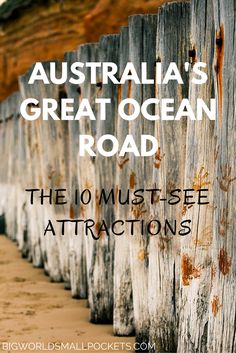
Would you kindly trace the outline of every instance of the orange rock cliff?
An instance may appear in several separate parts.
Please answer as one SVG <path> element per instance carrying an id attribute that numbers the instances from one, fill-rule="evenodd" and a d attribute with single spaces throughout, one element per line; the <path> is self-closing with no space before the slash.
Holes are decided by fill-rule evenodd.
<path id="1" fill-rule="evenodd" d="M 30 66 L 37 61 L 62 59 L 66 51 L 74 50 L 81 43 L 97 41 L 102 34 L 113 33 L 119 33 L 119 26 L 127 24 L 129 15 L 140 13 L 156 13 L 159 6 L 166 2 L 165 0 L 101 0 L 97 1 L 93 0 L 23 0 L 5 0 L 0 7 L 0 102 L 4 99 L 18 88 L 18 77 L 28 70 Z"/>

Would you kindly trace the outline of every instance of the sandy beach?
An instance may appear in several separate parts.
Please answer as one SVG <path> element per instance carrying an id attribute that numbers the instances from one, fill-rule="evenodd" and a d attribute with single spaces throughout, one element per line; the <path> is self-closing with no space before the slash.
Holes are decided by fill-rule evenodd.
<path id="1" fill-rule="evenodd" d="M 112 333 L 112 325 L 96 325 L 89 323 L 89 311 L 86 300 L 76 300 L 71 298 L 70 291 L 64 290 L 63 283 L 51 283 L 49 278 L 44 274 L 43 269 L 32 268 L 32 264 L 21 258 L 21 255 L 17 248 L 16 244 L 4 236 L 0 236 L 0 308 L 1 312 L 0 321 L 0 341 L 1 345 L 0 352 L 7 351 L 2 344 L 8 342 L 40 342 L 45 344 L 50 343 L 77 343 L 77 348 L 81 347 L 80 351 L 93 352 L 104 352 L 105 350 L 98 349 L 98 345 L 88 349 L 88 345 L 92 343 L 107 343 L 120 344 L 122 342 L 131 346 L 134 342 L 134 338 L 114 337 Z M 17 352 L 21 350 L 8 349 L 8 352 Z M 128 349 L 119 349 L 118 352 L 126 352 Z M 73 350 L 63 350 L 63 352 L 71 351 Z M 29 352 L 32 350 L 24 350 Z M 33 350 L 36 352 L 41 350 Z"/>

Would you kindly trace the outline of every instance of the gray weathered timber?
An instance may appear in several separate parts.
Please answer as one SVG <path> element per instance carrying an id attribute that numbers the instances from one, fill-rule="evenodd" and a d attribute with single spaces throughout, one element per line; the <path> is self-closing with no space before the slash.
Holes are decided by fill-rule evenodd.
<path id="1" fill-rule="evenodd" d="M 19 110 L 20 103 L 22 98 L 20 93 L 14 93 L 6 99 L 7 100 L 0 105 L 1 121 L 1 146 L 3 152 L 1 158 L 1 181 L 2 185 L 1 210 L 6 220 L 6 231 L 8 235 L 12 240 L 16 240 L 17 228 L 17 221 L 16 217 L 17 211 L 17 197 L 19 186 L 19 182 L 15 178 L 17 167 L 17 161 L 18 145 L 19 143 L 17 134 Z M 6 204 L 12 204 L 11 208 L 5 208 Z M 11 151 L 8 155 L 7 151 Z"/>
<path id="2" fill-rule="evenodd" d="M 83 157 L 77 156 L 77 167 L 78 169 L 76 174 L 78 179 L 79 188 L 81 191 L 85 190 L 89 190 L 93 196 L 95 193 L 95 158 L 87 155 Z M 87 69 L 85 67 L 84 71 L 86 78 L 85 82 L 78 88 L 79 98 L 88 98 L 91 106 L 96 116 L 97 116 L 97 109 L 95 103 L 95 99 L 98 95 L 99 89 L 96 85 L 90 85 L 91 78 Z M 91 284 L 90 271 L 92 265 L 94 240 L 90 235 L 85 237 L 83 241 L 84 251 L 85 249 L 86 264 L 88 295 L 89 305 L 92 306 L 91 288 L 92 288 Z M 98 61 L 98 43 L 93 44 L 80 45 L 78 52 L 78 59 L 83 62 L 94 62 Z M 91 121 L 83 118 L 80 122 L 80 134 L 87 134 L 96 137 L 96 121 Z M 95 206 L 94 198 L 92 198 L 91 202 L 87 205 L 80 204 L 80 213 L 82 218 L 89 219 L 94 216 Z M 80 251 L 77 246 L 77 252 Z"/>
<path id="3" fill-rule="evenodd" d="M 179 337 L 178 352 L 186 351 L 193 352 L 207 352 L 206 342 L 207 338 L 208 315 L 208 305 L 211 283 L 210 279 L 212 267 L 211 256 L 212 236 L 213 228 L 212 224 L 213 218 L 213 195 L 214 155 L 214 130 L 215 122 L 204 119 L 200 125 L 198 122 L 188 121 L 186 157 L 185 176 L 185 188 L 193 188 L 197 193 L 199 189 L 208 189 L 208 205 L 185 206 L 183 210 L 183 219 L 190 219 L 192 223 L 191 237 L 181 237 L 181 308 L 179 324 Z M 211 5 L 204 1 L 200 1 L 192 4 L 191 9 L 191 36 L 190 61 L 197 62 L 201 61 L 207 64 L 207 68 L 208 79 L 206 84 L 202 85 L 196 85 L 191 82 L 193 74 L 190 74 L 189 98 L 193 107 L 196 105 L 196 97 L 203 97 L 208 105 L 215 94 L 213 87 L 213 67 L 214 33 L 212 17 L 213 12 Z"/>
<path id="4" fill-rule="evenodd" d="M 216 158 L 214 185 L 214 207 L 213 230 L 212 259 L 213 265 L 211 297 L 209 303 L 209 317 L 207 347 L 209 353 L 231 352 L 236 352 L 236 258 L 236 247 L 235 228 L 236 210 L 235 205 L 236 183 L 236 172 L 235 147 L 236 125 L 235 121 L 236 109 L 236 91 L 235 87 L 236 75 L 235 67 L 236 59 L 236 5 L 234 0 L 227 1 L 219 1 L 213 2 L 214 6 L 215 34 L 216 33 L 214 53 L 214 70 L 215 88 L 217 92 L 218 106 L 218 118 L 216 124 Z"/>
<path id="5" fill-rule="evenodd" d="M 127 225 L 123 235 L 116 237 L 115 242 L 114 269 L 114 318 L 113 322 L 114 332 L 117 335 L 129 335 L 133 333 L 134 328 L 133 305 L 131 275 L 129 238 L 130 237 Z M 129 186 L 129 177 L 131 173 L 130 159 L 128 155 L 123 156 L 125 157 L 117 157 L 116 164 L 116 190 L 121 189 L 122 195 L 122 199 L 125 199 Z M 122 27 L 120 35 L 119 73 L 120 78 L 129 59 L 129 29 L 126 27 Z M 116 117 L 117 121 L 117 137 L 120 142 L 129 131 L 129 122 L 118 117 Z M 122 220 L 126 219 L 129 212 L 129 204 L 121 205 L 117 203 L 115 212 L 116 214 L 116 218 Z M 118 104 L 122 100 L 129 96 L 130 81 L 125 84 L 118 87 Z"/>
<path id="6" fill-rule="evenodd" d="M 95 160 L 95 213 L 96 231 L 99 239 L 93 242 L 92 259 L 91 267 L 89 272 L 91 287 L 91 295 L 90 299 L 91 314 L 90 318 L 92 322 L 104 322 L 102 323 L 112 322 L 113 318 L 113 276 L 114 254 L 114 235 L 107 236 L 105 232 L 98 232 L 101 226 L 101 222 L 105 220 L 109 230 L 111 222 L 114 220 L 114 206 L 111 204 L 105 205 L 103 201 L 100 205 L 99 202 L 99 195 L 103 187 L 108 192 L 115 187 L 115 169 L 116 161 L 115 156 L 111 157 L 107 157 L 97 154 Z M 107 105 L 107 119 L 105 122 L 100 119 L 100 109 L 98 112 L 99 117 L 97 122 L 96 137 L 96 141 L 104 134 L 116 135 L 116 122 L 114 116 L 117 109 L 117 87 L 111 82 L 106 85 L 101 86 L 101 79 L 99 76 L 97 86 L 101 89 L 97 94 L 102 98 L 112 98 L 112 104 Z M 99 62 L 114 62 L 118 64 L 119 44 L 119 35 L 109 35 L 101 37 L 99 44 Z M 107 140 L 104 144 L 104 149 L 108 151 L 111 150 L 111 143 Z"/>
<path id="7" fill-rule="evenodd" d="M 88 289 L 87 282 L 87 273 L 85 241 L 83 234 L 74 235 L 74 228 L 72 224 L 71 234 L 72 233 L 69 243 L 69 259 L 70 277 L 72 297 L 77 298 L 87 298 L 87 293 Z M 79 174 L 80 170 L 83 170 L 83 176 L 86 169 L 83 167 L 82 162 L 78 160 L 78 150 L 79 146 L 78 139 L 79 133 L 83 132 L 82 121 L 72 121 L 69 125 L 69 179 L 69 196 L 71 204 L 70 203 L 69 215 L 70 219 L 75 219 L 83 215 L 81 204 L 76 205 L 74 204 L 75 196 L 75 190 L 83 190 L 81 183 L 83 179 L 82 175 Z M 73 98 L 75 110 L 77 109 L 82 95 L 81 88 L 68 82 L 66 85 L 66 90 L 68 98 Z M 79 60 L 82 62 L 90 60 L 81 54 L 81 47 L 79 50 L 66 54 L 66 61 L 71 64 L 72 63 Z"/>
<path id="8" fill-rule="evenodd" d="M 177 345 L 177 332 L 179 313 L 180 262 L 180 237 L 178 233 L 181 227 L 182 210 L 179 205 L 169 206 L 157 199 L 152 208 L 153 218 L 161 221 L 162 227 L 160 234 L 151 237 L 150 242 L 149 267 L 149 284 L 150 342 L 156 343 L 155 352 L 175 352 Z M 170 62 L 175 62 L 179 68 L 184 82 L 183 87 L 175 82 L 171 82 L 166 85 L 156 85 L 156 94 L 159 99 L 174 97 L 176 110 L 183 98 L 188 98 L 188 75 L 185 71 L 183 63 L 188 61 L 190 14 L 189 4 L 175 4 L 171 6 L 164 6 L 158 14 L 157 29 L 157 63 L 162 62 L 162 76 L 163 78 Z M 186 139 L 186 119 L 184 118 L 180 121 L 156 121 L 155 132 L 159 143 L 159 147 L 153 161 L 153 184 L 155 188 L 161 189 L 161 197 L 171 198 L 170 191 L 176 189 L 182 189 L 184 183 Z M 164 230 L 164 220 L 169 221 L 174 232 Z M 161 109 L 157 109 L 158 115 Z M 179 142 L 173 145 L 173 141 Z"/>
<path id="9" fill-rule="evenodd" d="M 177 85 L 173 82 L 166 85 L 136 85 L 130 81 L 123 85 L 101 85 L 101 71 L 97 75 L 97 84 L 91 85 L 87 69 L 83 69 L 87 78 L 79 87 L 68 82 L 62 86 L 41 83 L 27 84 L 32 68 L 19 79 L 19 90 L 0 104 L 0 147 L 1 153 L 0 180 L 0 226 L 18 246 L 23 256 L 38 268 L 43 266 L 52 281 L 62 281 L 74 298 L 87 298 L 91 311 L 91 321 L 95 323 L 113 322 L 114 335 L 130 335 L 135 331 L 137 343 L 150 342 L 153 347 L 148 353 L 232 353 L 236 352 L 235 323 L 236 311 L 235 208 L 236 163 L 235 158 L 235 81 L 236 41 L 234 0 L 193 0 L 190 5 L 185 3 L 165 5 L 156 15 L 143 15 L 131 17 L 127 28 L 122 28 L 120 35 L 103 36 L 99 43 L 82 45 L 65 56 L 65 62 L 114 62 L 118 64 L 117 78 L 121 76 L 127 61 L 132 61 L 139 75 L 142 61 L 148 64 L 148 78 L 154 78 L 158 62 L 162 63 L 162 75 L 171 61 L 176 62 L 183 76 L 184 85 Z M 140 116 L 134 121 L 125 121 L 118 116 L 117 105 L 124 98 L 134 98 L 141 104 L 146 98 L 174 98 L 176 110 L 182 98 L 189 98 L 192 106 L 196 111 L 196 98 L 202 98 L 208 105 L 211 97 L 217 97 L 217 119 L 214 123 L 204 116 L 202 121 L 149 121 Z M 159 149 L 153 157 L 138 157 L 128 154 L 123 157 L 78 156 L 80 134 L 92 135 L 96 142 L 102 134 L 113 134 L 122 143 L 127 134 L 132 134 L 139 148 L 141 134 L 155 135 L 159 143 Z M 61 98 L 74 98 L 74 111 L 83 98 L 88 98 L 96 117 L 94 121 L 84 118 L 79 121 L 38 121 L 28 122 L 20 116 L 20 103 L 27 97 L 37 98 L 41 107 L 43 98 L 55 98 L 60 106 Z M 157 196 L 152 206 L 148 197 L 143 205 L 120 205 L 117 201 L 120 189 L 124 200 L 128 187 L 132 194 L 135 189 L 160 188 L 162 197 L 168 197 L 172 188 L 192 188 L 195 197 L 200 187 L 208 189 L 209 205 L 184 207 L 180 202 L 177 207 L 161 203 Z M 95 240 L 81 228 L 75 236 L 73 224 L 66 225 L 64 237 L 57 219 L 94 219 L 96 236 L 103 220 L 110 226 L 117 219 L 143 221 L 145 226 L 152 218 L 162 223 L 161 233 L 152 236 L 135 224 L 135 236 L 130 236 L 130 227 L 126 225 L 124 236 L 100 234 L 99 240 Z M 68 204 L 61 206 L 49 205 L 46 199 L 43 207 L 37 198 L 32 206 L 25 188 L 45 189 L 66 188 Z M 207 63 L 208 82 L 199 86 L 192 84 L 193 71 L 185 72 L 184 62 L 189 62 L 191 67 L 200 60 Z M 107 121 L 100 121 L 100 112 L 95 102 L 100 97 L 113 99 L 107 110 Z M 75 189 L 80 192 L 86 189 L 91 192 L 92 200 L 87 206 L 81 203 L 74 204 Z M 116 203 L 100 204 L 98 198 L 102 188 L 115 191 Z M 181 237 L 178 233 L 180 221 L 191 219 L 191 235 Z M 163 224 L 166 218 L 171 225 L 176 220 L 178 234 L 164 233 Z M 57 236 L 43 233 L 50 218 Z M 150 114 L 160 114 L 160 106 L 149 109 Z M 60 77 L 61 62 L 57 61 L 57 72 Z M 49 62 L 42 65 L 49 74 Z"/>
<path id="10" fill-rule="evenodd" d="M 149 251 L 149 236 L 146 230 L 141 235 L 140 226 L 135 228 L 135 234 L 130 237 L 130 247 L 131 271 L 133 294 L 134 317 L 136 336 L 137 342 L 148 342 L 149 332 L 148 285 Z M 141 75 L 141 62 L 147 62 L 148 71 L 148 78 L 155 78 L 155 66 L 156 56 L 155 52 L 156 40 L 156 28 L 157 20 L 156 15 L 130 16 L 129 23 L 129 59 L 134 65 L 139 76 Z M 152 187 L 153 157 L 137 157 L 130 155 L 130 174 L 129 179 L 131 192 L 135 189 L 143 189 Z M 154 131 L 154 121 L 149 121 L 142 118 L 141 113 L 135 121 L 130 121 L 130 132 L 133 136 L 139 149 L 140 149 L 140 135 L 145 134 L 152 135 Z M 144 100 L 155 96 L 155 85 L 136 85 L 132 83 L 129 92 L 131 98 L 142 104 Z M 151 215 L 149 202 L 145 202 L 141 204 L 130 206 L 130 216 L 134 219 L 139 220 L 143 219 L 145 224 L 149 221 Z M 151 113 L 153 115 L 153 108 Z"/>

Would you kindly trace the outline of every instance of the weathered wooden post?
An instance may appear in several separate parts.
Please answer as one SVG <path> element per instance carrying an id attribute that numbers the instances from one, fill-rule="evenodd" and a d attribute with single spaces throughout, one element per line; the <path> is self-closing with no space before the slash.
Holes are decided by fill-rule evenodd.
<path id="1" fill-rule="evenodd" d="M 18 137 L 17 139 L 19 144 L 18 153 L 17 160 L 18 158 L 18 171 L 17 169 L 18 180 L 17 207 L 17 213 L 16 217 L 17 227 L 17 232 L 16 236 L 18 244 L 19 249 L 21 252 L 22 256 L 28 258 L 29 260 L 33 260 L 34 265 L 39 267 L 42 266 L 42 254 L 40 246 L 36 246 L 32 250 L 32 245 L 30 237 L 28 233 L 29 225 L 30 221 L 35 222 L 34 215 L 30 217 L 29 216 L 27 205 L 26 196 L 22 188 L 23 185 L 31 185 L 31 175 L 30 173 L 26 175 L 22 172 L 29 169 L 28 149 L 28 141 L 32 141 L 32 134 L 28 137 L 28 126 L 22 118 L 19 112 L 18 120 L 19 118 L 19 126 Z M 22 100 L 22 96 L 20 94 L 19 103 L 20 104 Z M 37 156 L 39 159 L 40 157 L 38 154 Z M 20 106 L 18 109 L 20 110 Z"/>
<path id="2" fill-rule="evenodd" d="M 215 89 L 217 93 L 218 108 L 216 126 L 216 140 L 215 155 L 216 163 L 215 167 L 214 194 L 213 242 L 212 247 L 212 287 L 209 305 L 209 315 L 207 348 L 209 353 L 232 352 L 236 352 L 236 300 L 235 296 L 236 290 L 236 254 L 235 221 L 236 216 L 235 199 L 236 188 L 235 139 L 236 127 L 235 118 L 236 108 L 235 104 L 236 100 L 235 80 L 236 76 L 235 70 L 236 54 L 236 30 L 235 25 L 236 21 L 235 4 L 234 0 L 213 2 L 214 8 L 215 31 L 214 62 L 214 69 Z"/>
<path id="3" fill-rule="evenodd" d="M 115 334 L 120 335 L 130 335 L 134 330 L 133 306 L 130 259 L 130 246 L 129 244 L 130 238 L 128 226 L 126 226 L 124 234 L 116 237 L 115 242 L 114 276 L 114 320 L 113 325 Z M 117 192 L 121 191 L 124 199 L 128 189 L 129 189 L 129 177 L 131 173 L 130 166 L 130 159 L 128 155 L 123 157 L 117 157 L 116 166 L 116 188 Z M 126 27 L 122 27 L 120 35 L 119 73 L 120 78 L 129 59 L 129 29 Z M 129 122 L 117 116 L 117 137 L 119 141 L 123 141 L 124 137 L 129 133 Z M 122 205 L 117 202 L 115 213 L 117 219 L 125 220 L 129 214 L 129 205 L 125 204 Z M 130 91 L 131 81 L 118 87 L 118 103 L 119 103 L 130 95 Z"/>
<path id="4" fill-rule="evenodd" d="M 182 211 L 178 205 L 169 205 L 160 199 L 171 198 L 170 192 L 175 189 L 182 189 L 184 180 L 186 139 L 186 118 L 179 121 L 156 121 L 155 132 L 160 145 L 153 159 L 153 182 L 156 188 L 161 190 L 160 195 L 156 200 L 152 207 L 153 218 L 161 221 L 161 231 L 150 239 L 149 272 L 149 302 L 150 324 L 150 342 L 155 344 L 154 352 L 175 352 L 177 345 L 179 306 L 178 302 L 179 298 L 180 274 L 179 268 L 180 260 L 180 238 L 179 234 Z M 170 82 L 165 85 L 156 85 L 156 94 L 158 99 L 173 98 L 177 110 L 182 99 L 188 97 L 188 75 L 184 69 L 184 62 L 188 62 L 189 34 L 189 27 L 190 17 L 189 4 L 169 4 L 161 8 L 158 14 L 157 27 L 157 63 L 162 62 L 162 74 L 163 78 L 170 63 L 175 62 L 180 71 L 184 83 L 180 86 L 177 82 Z M 171 225 L 172 231 L 164 226 L 165 219 Z M 161 115 L 160 108 L 157 113 Z"/>
<path id="5" fill-rule="evenodd" d="M 134 236 L 130 234 L 130 250 L 134 314 L 134 319 L 137 342 L 148 342 L 149 332 L 148 286 L 149 250 L 149 235 L 146 229 L 142 234 L 140 225 L 135 228 Z M 146 62 L 148 77 L 152 79 L 155 77 L 156 45 L 156 15 L 130 16 L 129 23 L 129 59 L 134 65 L 139 77 L 141 77 L 141 62 Z M 130 165 L 129 186 L 132 192 L 136 189 L 147 189 L 152 187 L 153 157 L 136 157 L 131 153 L 129 167 Z M 133 136 L 140 151 L 140 136 L 143 134 L 152 135 L 154 131 L 154 121 L 148 121 L 140 115 L 135 120 L 130 122 L 130 132 Z M 155 97 L 155 86 L 150 84 L 144 85 L 137 85 L 132 82 L 129 89 L 128 95 L 140 104 L 146 99 Z M 141 204 L 130 206 L 130 215 L 132 219 L 143 220 L 145 224 L 150 221 L 151 215 L 149 202 L 145 202 Z M 154 109 L 152 109 L 150 114 L 154 114 Z"/>
<path id="6" fill-rule="evenodd" d="M 17 212 L 17 197 L 19 185 L 17 175 L 18 161 L 17 156 L 19 143 L 18 138 L 19 118 L 19 113 L 20 93 L 14 93 L 5 100 L 0 106 L 2 139 L 1 142 L 4 153 L 3 152 L 2 159 L 3 157 L 1 172 L 3 187 L 2 185 L 3 201 L 2 207 L 5 219 L 6 219 L 6 230 L 8 235 L 12 240 L 16 240 L 17 228 L 16 216 Z M 12 204 L 11 208 L 6 206 Z"/>
<path id="7" fill-rule="evenodd" d="M 78 162 L 77 169 L 78 167 L 78 181 L 81 192 L 88 189 L 92 196 L 88 205 L 81 204 L 80 210 L 81 216 L 85 219 L 90 219 L 95 217 L 95 207 L 94 196 L 96 192 L 95 177 L 96 172 L 95 167 L 95 161 L 96 157 L 90 156 L 88 154 L 82 157 L 78 156 L 77 160 Z M 100 89 L 97 85 L 91 84 L 91 74 L 88 68 L 84 68 L 83 72 L 84 72 L 86 78 L 83 84 L 78 87 L 79 96 L 80 100 L 84 98 L 89 99 L 90 105 L 96 117 L 98 114 L 97 107 L 95 103 L 95 100 L 100 93 Z M 88 294 L 89 304 L 91 308 L 93 306 L 92 297 L 92 290 L 90 273 L 93 260 L 93 254 L 94 240 L 90 235 L 86 236 L 84 233 L 84 245 L 85 249 L 87 272 Z M 78 58 L 82 63 L 91 62 L 98 62 L 98 44 L 95 43 L 80 45 L 78 52 Z M 85 118 L 80 121 L 80 133 L 93 136 L 96 140 L 96 133 L 97 121 L 91 120 Z"/>
<path id="8" fill-rule="evenodd" d="M 121 34 L 102 37 L 99 43 L 82 45 L 78 50 L 66 55 L 66 62 L 115 62 L 119 68 L 118 76 L 122 75 L 127 60 L 132 62 L 141 77 L 141 62 L 147 62 L 147 79 L 155 78 L 155 67 L 161 61 L 163 76 L 170 62 L 176 62 L 184 82 L 183 86 L 172 82 L 166 85 L 139 85 L 129 82 L 122 86 L 102 84 L 101 71 L 97 76 L 97 84 L 92 86 L 88 68 L 84 68 L 85 82 L 78 87 L 67 82 L 65 87 L 52 84 L 45 85 L 41 82 L 28 85 L 32 69 L 19 79 L 20 90 L 0 104 L 0 147 L 2 154 L 0 173 L 0 216 L 5 218 L 7 235 L 17 242 L 23 256 L 32 261 L 34 266 L 43 266 L 53 281 L 64 281 L 66 289 L 71 287 L 73 297 L 86 298 L 88 294 L 92 322 L 111 323 L 114 315 L 114 333 L 118 335 L 130 335 L 135 328 L 137 342 L 149 342 L 156 345 L 150 352 L 232 353 L 236 351 L 235 325 L 236 319 L 235 291 L 236 287 L 236 244 L 234 238 L 236 168 L 235 155 L 235 63 L 236 59 L 235 0 L 213 2 L 209 0 L 193 0 L 190 6 L 186 2 L 164 6 L 156 15 L 143 15 L 130 17 L 129 28 L 122 28 Z M 134 98 L 140 105 L 148 98 L 174 98 L 176 109 L 183 98 L 189 98 L 194 111 L 197 97 L 208 103 L 213 96 L 217 97 L 217 122 L 202 117 L 203 121 L 149 121 L 140 116 L 134 121 L 125 121 L 117 115 L 117 105 L 123 98 Z M 113 134 L 121 142 L 128 133 L 132 134 L 139 149 L 141 134 L 155 135 L 160 146 L 154 157 L 136 157 L 132 155 L 105 157 L 101 155 L 79 157 L 79 134 L 93 135 L 96 142 L 103 134 Z M 20 117 L 20 102 L 29 96 L 38 99 L 41 108 L 43 98 L 55 98 L 59 104 L 62 98 L 74 98 L 74 111 L 83 98 L 88 98 L 97 120 L 82 119 L 78 121 L 41 121 L 29 122 Z M 161 189 L 161 197 L 168 198 L 172 189 L 191 188 L 196 195 L 200 189 L 208 189 L 208 204 L 179 207 L 164 203 L 157 196 L 152 206 L 149 199 L 140 205 L 120 205 L 98 200 L 103 187 L 107 194 L 113 189 L 119 196 L 119 190 L 126 193 L 127 189 Z M 66 188 L 71 204 L 64 206 L 42 205 L 36 200 L 32 206 L 24 190 L 29 187 L 44 189 Z M 68 227 L 65 236 L 61 236 L 60 226 L 56 224 L 56 219 L 95 219 L 97 240 L 81 231 L 77 236 L 73 234 L 73 227 Z M 107 236 L 101 226 L 103 219 L 109 228 L 114 219 L 143 221 L 144 229 L 140 225 L 134 227 L 135 236 L 130 234 L 130 227 L 126 225 L 124 237 Z M 199 61 L 207 63 L 207 82 L 201 86 L 193 84 L 192 66 Z M 74 204 L 74 191 L 91 191 L 92 200 L 88 205 Z M 107 105 L 106 120 L 101 120 L 101 111 L 96 108 L 95 98 L 111 98 L 111 104 Z M 185 219 L 191 220 L 191 235 L 180 237 L 178 224 Z M 151 219 L 159 220 L 163 227 L 157 235 L 150 235 L 157 228 L 145 228 Z M 54 225 L 57 235 L 42 235 L 49 219 Z M 166 219 L 173 229 L 165 232 L 163 225 Z M 153 105 L 148 114 L 161 114 Z M 57 62 L 56 74 L 60 75 L 61 62 Z M 44 70 L 49 74 L 49 63 L 43 63 Z M 108 151 L 112 147 L 108 141 L 104 146 Z"/>
<path id="9" fill-rule="evenodd" d="M 113 274 L 114 252 L 114 239 L 113 235 L 107 236 L 104 232 L 100 230 L 102 220 L 105 220 L 109 230 L 110 225 L 114 218 L 114 206 L 110 202 L 106 205 L 104 201 L 99 204 L 99 195 L 103 187 L 107 191 L 115 187 L 115 169 L 116 161 L 115 156 L 111 157 L 105 157 L 99 154 L 95 158 L 95 175 L 96 195 L 95 212 L 96 232 L 100 239 L 93 241 L 92 264 L 89 272 L 91 287 L 90 305 L 91 307 L 91 322 L 112 322 L 113 318 Z M 108 134 L 115 135 L 116 129 L 116 122 L 114 118 L 117 108 L 117 87 L 111 82 L 105 85 L 101 84 L 102 80 L 99 77 L 97 85 L 100 90 L 99 96 L 102 98 L 112 98 L 111 104 L 107 105 L 106 115 L 108 120 L 104 121 L 99 118 L 97 122 L 96 141 L 104 134 Z M 111 62 L 118 63 L 119 47 L 119 35 L 102 36 L 99 43 L 99 62 Z M 104 144 L 104 150 L 111 150 L 111 144 L 108 139 Z M 98 114 L 102 113 L 99 110 Z"/>
<path id="10" fill-rule="evenodd" d="M 71 202 L 69 215 L 72 220 L 83 216 L 82 208 L 81 204 L 75 205 L 75 193 L 81 191 L 81 182 L 86 169 L 82 168 L 82 163 L 78 160 L 79 138 L 79 133 L 81 133 L 81 127 L 84 122 L 75 120 L 69 122 L 69 188 L 69 193 Z M 72 297 L 79 298 L 87 298 L 87 276 L 86 255 L 84 234 L 80 232 L 80 234 L 71 236 L 69 242 L 69 257 L 70 277 Z M 68 98 L 74 98 L 74 110 L 78 110 L 79 103 L 81 98 L 82 90 L 80 86 L 74 85 L 67 82 L 66 87 Z M 69 65 L 79 60 L 84 63 L 84 58 L 80 55 L 80 47 L 79 50 L 73 52 L 67 53 L 66 60 Z M 73 235 L 74 230 L 70 229 Z"/>
<path id="11" fill-rule="evenodd" d="M 191 219 L 191 234 L 181 239 L 181 298 L 180 305 L 181 309 L 180 314 L 179 325 L 178 352 L 186 351 L 199 352 L 199 348 L 203 353 L 207 351 L 206 344 L 208 313 L 207 308 L 208 304 L 210 287 L 211 263 L 210 253 L 212 242 L 212 226 L 213 204 L 212 184 L 214 169 L 214 128 L 215 122 L 203 117 L 202 121 L 188 121 L 187 136 L 186 162 L 185 169 L 185 188 L 194 189 L 196 193 L 200 189 L 208 189 L 207 196 L 209 203 L 208 205 L 201 205 L 185 206 L 183 209 L 183 219 Z M 196 99 L 201 98 L 209 104 L 211 98 L 214 98 L 212 70 L 213 54 L 213 46 L 214 36 L 212 14 L 212 6 L 206 7 L 205 2 L 193 2 L 191 6 L 191 47 L 189 48 L 190 60 L 194 65 L 197 61 L 206 62 L 208 79 L 204 85 L 196 85 L 191 82 L 193 75 L 190 74 L 190 79 L 189 98 L 192 106 L 196 111 Z"/>

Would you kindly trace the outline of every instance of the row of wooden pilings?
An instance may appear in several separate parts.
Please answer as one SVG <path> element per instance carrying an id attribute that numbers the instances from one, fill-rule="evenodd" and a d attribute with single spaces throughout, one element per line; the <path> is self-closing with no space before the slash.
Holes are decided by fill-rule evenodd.
<path id="1" fill-rule="evenodd" d="M 0 105 L 1 187 L 0 211 L 5 220 L 7 235 L 17 242 L 22 255 L 30 260 L 37 267 L 43 267 L 53 281 L 63 281 L 75 298 L 88 298 L 91 314 L 91 321 L 95 323 L 113 323 L 115 335 L 130 335 L 135 332 L 137 342 L 155 343 L 155 347 L 149 352 L 208 353 L 232 353 L 236 351 L 235 329 L 236 317 L 235 282 L 236 260 L 235 221 L 236 217 L 235 196 L 236 171 L 235 148 L 236 125 L 235 118 L 235 95 L 236 29 L 235 0 L 195 0 L 190 3 L 175 3 L 162 7 L 156 15 L 139 15 L 130 18 L 128 27 L 122 27 L 119 35 L 103 36 L 98 43 L 81 45 L 78 49 L 65 55 L 66 62 L 115 62 L 119 67 L 120 76 L 127 61 L 132 61 L 139 73 L 141 62 L 147 62 L 149 77 L 155 77 L 155 61 L 163 62 L 163 73 L 170 62 L 176 62 L 184 79 L 184 85 L 170 84 L 161 86 L 125 84 L 122 88 L 111 84 L 101 86 L 101 78 L 97 77 L 98 85 L 90 85 L 89 78 L 79 87 L 67 83 L 64 88 L 52 84 L 46 85 L 41 84 L 27 85 L 31 70 L 19 79 L 20 89 Z M 87 236 L 73 236 L 73 228 L 67 228 L 66 236 L 43 236 L 48 219 L 73 218 L 93 219 L 97 222 L 104 218 L 109 224 L 115 219 L 137 218 L 147 222 L 151 219 L 172 220 L 190 219 L 192 223 L 191 235 L 182 237 L 169 235 L 141 235 L 129 236 L 128 231 L 120 237 L 104 236 L 97 241 Z M 187 121 L 146 121 L 140 118 L 131 123 L 117 118 L 117 103 L 128 96 L 140 102 L 151 97 L 175 97 L 175 108 L 183 98 L 189 98 L 194 107 L 197 96 L 208 102 L 213 96 L 217 98 L 217 120 Z M 96 111 L 95 98 L 112 97 L 106 124 L 100 120 L 92 121 L 41 121 L 29 122 L 20 117 L 19 107 L 24 98 L 33 97 L 41 101 L 45 97 L 60 99 L 65 96 L 75 99 L 76 105 L 84 97 L 88 98 Z M 108 189 L 149 189 L 155 186 L 160 188 L 165 196 L 174 188 L 208 188 L 210 204 L 206 206 L 172 207 L 159 203 L 152 205 L 148 201 L 142 206 L 97 204 L 96 193 L 104 187 Z M 131 155 L 127 158 L 91 156 L 78 157 L 78 134 L 90 134 L 97 138 L 104 134 L 114 134 L 120 141 L 129 131 L 138 141 L 141 134 L 156 135 L 160 148 L 154 157 L 135 157 Z M 30 205 L 29 196 L 24 190 L 30 188 L 48 189 L 65 188 L 71 197 L 74 190 L 90 189 L 95 196 L 87 206 L 70 204 L 62 206 L 34 204 Z M 183 62 L 207 62 L 208 82 L 198 86 L 191 84 L 191 74 L 185 72 Z M 44 63 L 45 71 L 49 68 L 48 63 Z"/>

